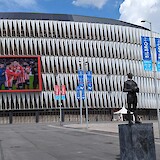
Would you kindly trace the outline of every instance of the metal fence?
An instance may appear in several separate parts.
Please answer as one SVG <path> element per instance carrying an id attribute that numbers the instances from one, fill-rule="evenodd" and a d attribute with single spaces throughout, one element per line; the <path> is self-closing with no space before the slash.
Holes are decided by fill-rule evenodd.
<path id="1" fill-rule="evenodd" d="M 53 109 L 55 110 L 50 109 L 52 110 L 30 110 L 12 111 L 1 111 L 0 114 L 0 124 L 9 124 L 26 123 L 40 123 L 55 122 L 59 122 L 60 120 L 60 113 L 59 109 Z M 102 121 L 111 120 L 111 115 L 109 110 L 105 109 L 89 109 L 88 113 L 89 117 L 89 121 Z M 62 109 L 62 122 L 80 122 L 80 110 L 78 109 L 71 109 L 73 110 L 67 109 Z M 82 121 L 85 122 L 86 119 L 85 110 L 84 108 L 83 111 Z"/>
<path id="2" fill-rule="evenodd" d="M 58 109 L 51 109 L 49 110 L 25 110 L 17 111 L 13 110 L 3 111 L 0 112 L 0 124 L 10 124 L 29 123 L 35 123 L 60 122 L 60 110 Z M 89 108 L 88 113 L 89 122 L 104 121 L 111 121 L 113 112 L 112 109 L 100 108 Z M 62 108 L 62 122 L 73 122 L 77 123 L 80 122 L 80 110 L 78 109 L 66 109 Z M 139 110 L 139 116 L 141 116 L 143 120 L 153 120 L 157 119 L 156 110 Z M 84 108 L 82 111 L 82 121 L 85 122 L 86 120 L 86 112 Z"/>

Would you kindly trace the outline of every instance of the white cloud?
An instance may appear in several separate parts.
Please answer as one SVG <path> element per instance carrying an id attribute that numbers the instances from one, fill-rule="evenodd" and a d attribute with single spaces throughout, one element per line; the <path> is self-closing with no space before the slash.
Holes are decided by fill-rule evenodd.
<path id="1" fill-rule="evenodd" d="M 160 32 L 160 22 L 159 18 L 160 12 L 160 0 L 124 0 L 124 1 L 120 6 L 120 10 L 119 8 L 120 14 L 120 20 L 122 20 L 128 22 L 147 27 L 149 28 L 149 24 L 145 23 L 141 23 L 141 20 L 146 20 L 152 23 L 152 27 L 153 31 Z"/>
<path id="2" fill-rule="evenodd" d="M 6 11 L 11 10 L 12 11 L 13 10 L 21 8 L 22 10 L 23 8 L 28 9 L 30 7 L 31 8 L 35 7 L 37 4 L 37 0 L 0 0 L 0 9 L 2 10 L 6 10 L 4 11 L 8 10 Z"/>
<path id="3" fill-rule="evenodd" d="M 95 7 L 99 9 L 104 8 L 102 7 L 106 4 L 107 0 L 75 0 L 71 3 L 77 6 L 88 7 Z"/>
<path id="4" fill-rule="evenodd" d="M 15 0 L 13 1 L 23 7 L 25 7 L 35 5 L 37 4 L 36 0 Z"/>

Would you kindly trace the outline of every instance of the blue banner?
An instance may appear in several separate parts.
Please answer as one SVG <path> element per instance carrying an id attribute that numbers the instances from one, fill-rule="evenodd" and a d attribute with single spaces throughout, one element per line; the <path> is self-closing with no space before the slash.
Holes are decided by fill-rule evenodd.
<path id="1" fill-rule="evenodd" d="M 151 61 L 151 52 L 150 45 L 150 41 L 149 37 L 142 37 L 144 36 L 141 37 L 142 41 L 142 48 L 143 60 Z"/>
<path id="2" fill-rule="evenodd" d="M 142 54 L 143 62 L 144 70 L 147 71 L 152 71 L 152 63 L 151 50 L 150 41 L 149 37 L 145 37 L 143 36 L 141 37 L 142 43 Z"/>
<path id="3" fill-rule="evenodd" d="M 160 71 L 160 38 L 155 38 L 156 50 L 156 61 L 157 71 Z"/>
<path id="4" fill-rule="evenodd" d="M 88 91 L 92 91 L 92 71 L 88 71 L 86 72 L 87 76 L 87 87 Z"/>
<path id="5" fill-rule="evenodd" d="M 77 86 L 76 91 L 76 95 L 77 99 L 80 99 L 80 88 L 81 87 Z"/>
<path id="6" fill-rule="evenodd" d="M 78 73 L 79 84 L 80 90 L 83 90 L 84 88 L 84 74 L 83 70 L 79 70 Z"/>

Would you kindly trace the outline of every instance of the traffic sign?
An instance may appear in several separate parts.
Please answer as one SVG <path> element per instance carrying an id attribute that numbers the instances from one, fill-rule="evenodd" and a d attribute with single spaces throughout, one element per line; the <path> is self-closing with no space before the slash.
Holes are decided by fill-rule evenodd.
<path id="1" fill-rule="evenodd" d="M 62 91 L 60 90 L 60 86 L 59 85 L 55 85 L 54 88 L 55 99 L 58 100 L 65 100 L 66 89 L 65 85 L 62 85 Z"/>
<path id="2" fill-rule="evenodd" d="M 84 101 L 85 97 L 85 90 L 83 88 L 82 93 L 82 98 Z"/>
<path id="3" fill-rule="evenodd" d="M 88 91 L 92 91 L 92 71 L 88 71 L 86 72 L 87 76 L 87 87 Z"/>
<path id="4" fill-rule="evenodd" d="M 55 95 L 55 99 L 58 100 L 60 99 L 60 96 L 59 95 Z"/>
<path id="5" fill-rule="evenodd" d="M 80 90 L 83 90 L 84 88 L 84 74 L 83 70 L 79 70 L 78 73 L 79 84 Z"/>
<path id="6" fill-rule="evenodd" d="M 76 95 L 77 99 L 80 99 L 80 88 L 81 87 L 77 86 L 76 91 Z"/>
<path id="7" fill-rule="evenodd" d="M 65 95 L 66 93 L 66 86 L 64 85 L 62 85 L 62 95 Z"/>
<path id="8" fill-rule="evenodd" d="M 61 95 L 61 100 L 65 100 L 66 96 L 65 98 L 65 95 Z"/>
<path id="9" fill-rule="evenodd" d="M 54 92 L 56 96 L 59 95 L 60 95 L 60 89 L 59 85 L 55 85 L 54 88 Z"/>

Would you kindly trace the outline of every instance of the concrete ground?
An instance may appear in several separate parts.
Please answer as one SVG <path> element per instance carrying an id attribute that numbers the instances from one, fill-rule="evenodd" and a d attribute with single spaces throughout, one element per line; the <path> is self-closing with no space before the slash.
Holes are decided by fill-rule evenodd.
<path id="1" fill-rule="evenodd" d="M 111 136 L 105 134 L 101 134 L 93 132 L 89 132 L 84 130 L 68 128 L 64 127 L 54 124 L 19 124 L 15 125 L 0 125 L 0 160 L 120 160 L 119 144 L 118 137 L 113 135 Z M 159 152 L 156 153 L 160 156 Z"/>
<path id="2" fill-rule="evenodd" d="M 63 124 L 63 126 L 54 123 L 38 124 L 27 124 L 5 125 L 0 125 L 0 160 L 120 160 L 119 140 L 118 131 L 118 124 L 123 124 L 128 122 L 101 122 L 97 123 L 88 123 L 88 129 L 86 129 L 86 124 Z M 160 160 L 160 139 L 155 138 L 155 143 L 157 160 Z M 147 121 L 143 123 L 153 123 L 154 127 L 155 137 L 158 137 L 158 125 L 156 121 Z"/>
<path id="3" fill-rule="evenodd" d="M 102 122 L 92 123 L 88 123 L 88 130 L 91 131 L 98 131 L 107 132 L 113 134 L 118 134 L 118 125 L 121 124 L 126 124 L 129 122 L 125 121 L 124 122 L 118 121 L 114 121 L 116 122 L 108 121 L 110 122 L 106 121 L 108 122 Z M 144 121 L 141 123 L 153 123 L 154 136 L 157 140 L 158 139 L 160 138 L 159 136 L 159 132 L 158 121 Z M 86 129 L 87 127 L 86 123 L 83 122 L 83 124 L 69 124 L 63 125 L 66 127 L 81 129 Z"/>

